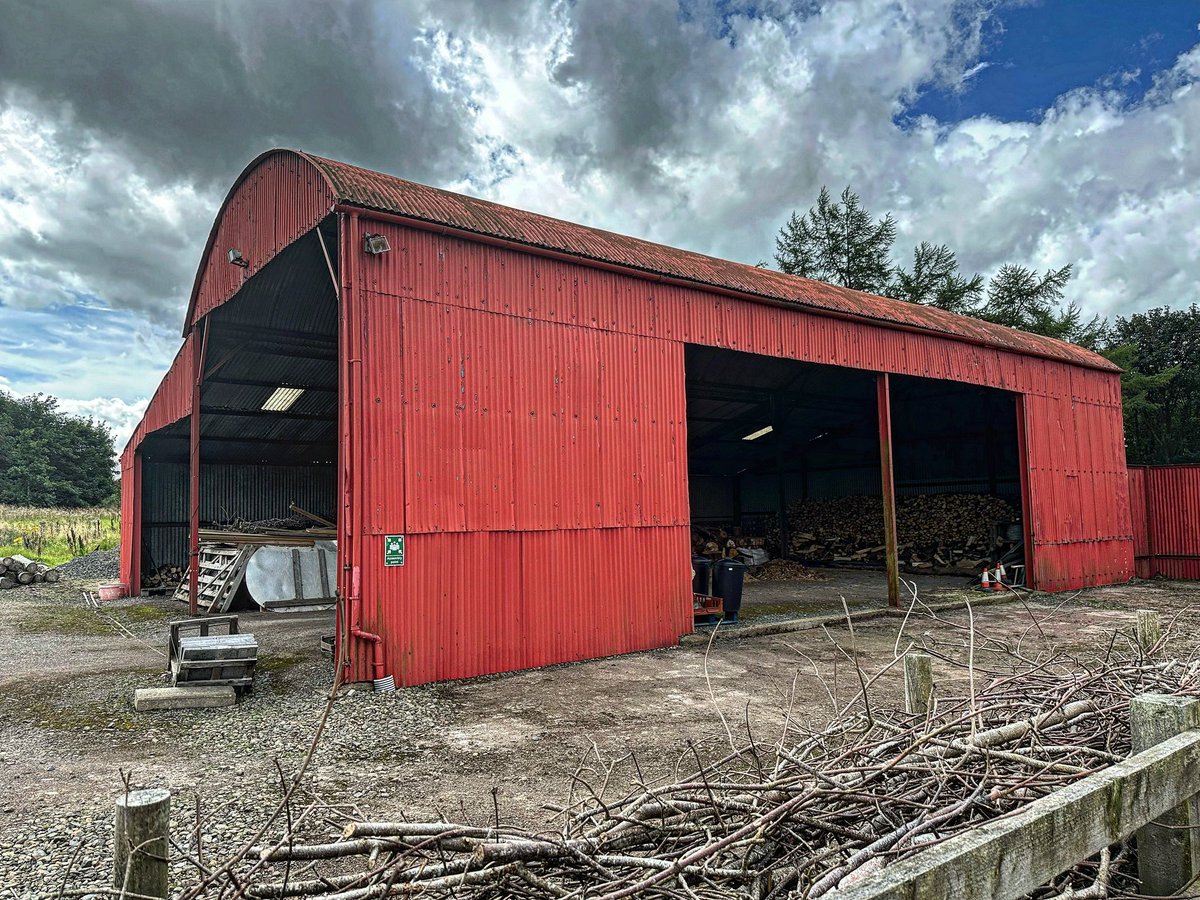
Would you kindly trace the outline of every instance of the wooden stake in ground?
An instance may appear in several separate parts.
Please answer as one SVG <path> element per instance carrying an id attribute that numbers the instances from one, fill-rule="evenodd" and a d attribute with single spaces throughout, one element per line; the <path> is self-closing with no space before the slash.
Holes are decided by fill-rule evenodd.
<path id="1" fill-rule="evenodd" d="M 128 896 L 164 898 L 168 896 L 170 790 L 159 788 L 127 791 L 117 798 L 115 811 L 113 888 Z"/>
<path id="2" fill-rule="evenodd" d="M 909 714 L 927 715 L 932 699 L 933 687 L 932 659 L 928 654 L 918 653 L 905 654 L 904 666 L 905 709 Z"/>
<path id="3" fill-rule="evenodd" d="M 1160 641 L 1162 634 L 1161 618 L 1156 611 L 1142 609 L 1137 611 L 1136 626 L 1136 636 L 1137 642 L 1142 651 L 1148 653 Z"/>

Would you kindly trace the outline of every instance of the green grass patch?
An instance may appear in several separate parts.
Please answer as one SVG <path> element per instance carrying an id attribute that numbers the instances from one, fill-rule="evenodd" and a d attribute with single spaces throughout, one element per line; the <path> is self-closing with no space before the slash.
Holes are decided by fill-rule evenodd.
<path id="1" fill-rule="evenodd" d="M 53 633 L 80 636 L 98 636 L 113 635 L 118 632 L 111 624 L 104 621 L 91 609 L 84 607 L 52 606 L 42 606 L 31 609 L 15 622 L 18 632 L 29 634 L 46 634 Z"/>
<path id="2" fill-rule="evenodd" d="M 134 624 L 158 622 L 163 622 L 176 618 L 183 618 L 182 612 L 146 604 L 130 604 L 132 605 L 107 608 L 106 612 L 125 624 Z"/>
<path id="3" fill-rule="evenodd" d="M 59 565 L 96 550 L 111 549 L 119 544 L 120 531 L 118 510 L 104 508 L 54 509 L 11 506 L 0 504 L 0 556 L 23 555 L 52 566 Z"/>

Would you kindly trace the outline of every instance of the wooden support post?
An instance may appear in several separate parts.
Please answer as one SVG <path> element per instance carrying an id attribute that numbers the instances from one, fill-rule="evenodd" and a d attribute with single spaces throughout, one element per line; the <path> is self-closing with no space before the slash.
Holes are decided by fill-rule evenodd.
<path id="1" fill-rule="evenodd" d="M 900 596 L 894 480 L 892 445 L 890 390 L 888 373 L 878 373 L 877 378 L 877 401 L 882 482 L 885 550 L 887 570 L 888 602 L 891 607 L 898 608 L 900 604 Z"/>
<path id="2" fill-rule="evenodd" d="M 904 685 L 905 709 L 907 713 L 917 715 L 926 715 L 930 708 L 934 686 L 932 668 L 932 659 L 928 654 L 911 652 L 904 656 Z"/>
<path id="3" fill-rule="evenodd" d="M 1136 615 L 1136 640 L 1138 645 L 1143 652 L 1148 653 L 1158 643 L 1162 636 L 1162 630 L 1161 619 L 1158 613 L 1152 610 L 1138 609 Z"/>
<path id="4" fill-rule="evenodd" d="M 164 898 L 168 897 L 170 790 L 158 789 L 133 790 L 122 794 L 116 800 L 114 834 L 114 863 L 112 887 L 124 896 Z"/>
<path id="5" fill-rule="evenodd" d="M 1137 831 L 1138 864 L 1142 895 L 1169 896 L 1188 888 L 1200 875 L 1200 802 L 1200 796 L 1194 796 Z M 1133 751 L 1139 753 L 1200 725 L 1200 700 L 1178 696 L 1149 694 L 1136 697 L 1131 701 L 1131 720 Z"/>

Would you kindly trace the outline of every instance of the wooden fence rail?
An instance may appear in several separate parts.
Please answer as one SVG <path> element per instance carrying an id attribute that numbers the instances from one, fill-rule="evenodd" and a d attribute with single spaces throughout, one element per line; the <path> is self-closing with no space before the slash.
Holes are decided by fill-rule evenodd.
<path id="1" fill-rule="evenodd" d="M 1200 700 L 1164 695 L 1147 695 L 1133 699 L 1131 714 L 1135 748 L 1147 747 L 1126 760 L 1038 800 L 1009 817 L 991 821 L 889 867 L 876 878 L 826 896 L 833 900 L 1015 900 L 1108 846 L 1138 832 L 1144 894 L 1163 896 L 1182 889 L 1200 875 L 1200 824 L 1196 796 L 1200 789 Z"/>

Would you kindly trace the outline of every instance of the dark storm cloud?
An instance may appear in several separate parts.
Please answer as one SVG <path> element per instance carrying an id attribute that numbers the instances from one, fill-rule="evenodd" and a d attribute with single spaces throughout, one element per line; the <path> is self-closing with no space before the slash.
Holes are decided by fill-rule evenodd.
<path id="1" fill-rule="evenodd" d="M 286 2 L 162 3 L 115 0 L 97 3 L 74 0 L 4 0 L 0 5 L 0 84 L 21 89 L 48 116 L 57 117 L 69 111 L 77 139 L 90 132 L 121 143 L 125 152 L 165 180 L 185 178 L 201 186 L 225 185 L 255 154 L 274 145 L 293 146 L 432 179 L 456 171 L 467 148 L 462 109 L 434 90 L 414 61 L 414 30 L 399 6 L 290 0 Z"/>

